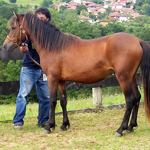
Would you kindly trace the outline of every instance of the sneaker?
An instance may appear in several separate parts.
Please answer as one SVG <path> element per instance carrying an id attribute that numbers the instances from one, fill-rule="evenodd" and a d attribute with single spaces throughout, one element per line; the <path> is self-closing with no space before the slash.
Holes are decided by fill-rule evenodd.
<path id="1" fill-rule="evenodd" d="M 42 128 L 46 127 L 48 124 L 48 123 L 43 124 L 45 125 L 41 125 Z"/>
<path id="2" fill-rule="evenodd" d="M 22 130 L 23 126 L 19 124 L 18 125 L 14 125 L 14 130 Z"/>

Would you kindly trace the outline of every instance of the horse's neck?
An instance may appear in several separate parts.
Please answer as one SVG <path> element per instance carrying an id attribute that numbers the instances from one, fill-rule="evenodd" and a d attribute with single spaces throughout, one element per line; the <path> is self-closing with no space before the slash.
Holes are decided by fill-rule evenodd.
<path id="1" fill-rule="evenodd" d="M 34 35 L 30 35 L 29 38 L 29 39 L 32 43 L 34 47 L 38 53 L 39 55 L 40 53 L 41 48 L 39 47 L 41 47 L 37 41 L 33 36 Z"/>

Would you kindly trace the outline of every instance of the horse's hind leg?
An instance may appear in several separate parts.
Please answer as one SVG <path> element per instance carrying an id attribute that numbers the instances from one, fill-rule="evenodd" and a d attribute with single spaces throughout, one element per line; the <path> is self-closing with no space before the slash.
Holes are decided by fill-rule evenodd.
<path id="1" fill-rule="evenodd" d="M 60 99 L 60 103 L 62 108 L 63 114 L 63 122 L 61 128 L 63 130 L 67 130 L 67 125 L 69 129 L 70 125 L 69 120 L 68 118 L 66 106 L 67 106 L 66 94 L 66 90 L 65 83 L 66 82 L 62 81 L 60 83 L 59 81 L 58 87 Z"/>
<path id="2" fill-rule="evenodd" d="M 133 94 L 132 86 L 130 81 L 124 78 L 124 80 L 122 75 L 120 80 L 120 78 L 117 78 L 119 82 L 125 97 L 126 103 L 126 109 L 123 120 L 121 125 L 115 134 L 115 136 L 122 136 L 122 132 L 127 129 L 128 129 L 128 124 L 131 113 L 135 99 L 134 92 Z"/>
<path id="3" fill-rule="evenodd" d="M 133 131 L 133 127 L 136 127 L 137 125 L 137 117 L 139 105 L 140 100 L 141 96 L 141 95 L 138 89 L 136 82 L 136 76 L 134 76 L 132 84 L 132 88 L 135 96 L 136 97 L 135 101 L 133 105 L 132 117 L 131 118 L 130 124 L 127 130 L 127 132 L 129 132 Z"/>

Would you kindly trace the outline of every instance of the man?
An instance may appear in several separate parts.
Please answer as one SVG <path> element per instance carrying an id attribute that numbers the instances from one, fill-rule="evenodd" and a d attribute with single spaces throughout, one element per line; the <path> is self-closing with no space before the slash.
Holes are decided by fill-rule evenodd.
<path id="1" fill-rule="evenodd" d="M 24 122 L 23 119 L 25 115 L 26 111 L 27 98 L 32 89 L 34 85 L 36 85 L 36 89 L 37 95 L 39 102 L 38 123 L 38 126 L 40 126 L 44 127 L 48 121 L 49 117 L 49 112 L 50 108 L 49 103 L 49 99 L 50 97 L 48 84 L 46 76 L 40 66 L 33 62 L 29 56 L 27 51 L 29 51 L 30 54 L 33 59 L 39 63 L 40 63 L 40 59 L 38 54 L 35 49 L 34 49 L 30 40 L 28 40 L 20 47 L 20 51 L 24 53 L 25 53 L 23 60 L 21 72 L 20 77 L 20 87 L 18 95 L 16 101 L 16 112 L 13 120 L 14 128 L 14 129 L 21 130 L 23 126 Z M 46 8 L 40 7 L 42 8 L 38 8 L 35 12 L 35 16 L 36 16 L 40 19 L 46 21 L 50 21 L 51 19 L 51 15 L 48 9 Z"/>

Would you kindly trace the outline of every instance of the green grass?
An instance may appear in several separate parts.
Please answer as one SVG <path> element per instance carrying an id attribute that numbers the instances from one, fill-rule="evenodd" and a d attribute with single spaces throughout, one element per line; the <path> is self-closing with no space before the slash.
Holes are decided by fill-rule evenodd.
<path id="1" fill-rule="evenodd" d="M 18 5 L 27 6 L 25 5 L 36 6 L 34 5 L 38 6 L 41 6 L 41 2 L 42 4 L 43 0 L 17 0 L 15 4 Z M 59 2 L 61 0 L 53 0 L 53 3 Z M 3 0 L 8 3 L 9 3 L 9 0 Z"/>
<path id="2" fill-rule="evenodd" d="M 81 100 L 72 100 L 68 101 L 67 110 L 83 109 L 88 108 L 93 108 L 93 104 L 92 99 L 83 99 Z M 8 104 L 6 105 L 0 105 L 0 121 L 5 120 L 12 120 L 15 114 L 15 104 Z M 30 102 L 27 106 L 26 111 L 26 116 L 25 116 L 26 118 L 30 117 L 34 117 L 38 115 L 38 104 L 36 103 L 30 104 Z M 56 112 L 61 112 L 62 110 L 59 102 L 58 100 L 56 108 Z"/>
<path id="3" fill-rule="evenodd" d="M 114 109 L 110 110 L 106 109 L 104 111 L 97 113 L 67 113 L 70 120 L 71 126 L 69 130 L 64 132 L 60 131 L 60 126 L 62 122 L 62 115 L 56 115 L 56 120 L 57 126 L 55 130 L 51 134 L 45 135 L 42 134 L 43 129 L 36 126 L 37 117 L 30 118 L 26 118 L 23 130 L 19 131 L 13 130 L 12 122 L 4 123 L 6 122 L 0 122 L 0 149 L 7 150 L 7 149 L 12 150 L 17 150 L 19 149 L 24 150 L 28 149 L 32 150 L 36 149 L 37 150 L 92 150 L 134 150 L 146 150 L 150 148 L 150 125 L 145 117 L 145 113 L 142 105 L 139 110 L 138 119 L 138 126 L 133 133 L 127 133 L 124 131 L 122 137 L 114 137 L 114 134 L 121 124 L 123 116 L 125 109 Z"/>
<path id="4" fill-rule="evenodd" d="M 123 137 L 118 138 L 114 137 L 114 134 L 121 124 L 125 110 L 125 108 L 121 109 L 116 109 L 108 110 L 110 109 L 105 109 L 96 113 L 68 113 L 69 120 L 71 125 L 70 129 L 64 132 L 60 131 L 60 127 L 62 123 L 62 114 L 55 116 L 57 126 L 55 130 L 51 134 L 45 135 L 42 134 L 43 129 L 37 127 L 37 123 L 38 103 L 32 103 L 34 104 L 28 103 L 27 108 L 26 115 L 24 119 L 24 123 L 23 130 L 19 131 L 13 130 L 13 117 L 15 113 L 15 104 L 11 103 L 10 105 L 0 105 L 0 121 L 4 121 L 0 123 L 0 149 L 6 150 L 8 149 L 13 150 L 17 150 L 19 149 L 24 150 L 28 149 L 32 150 L 36 149 L 47 150 L 93 150 L 105 149 L 110 150 L 146 150 L 150 148 L 150 125 L 147 120 L 145 116 L 145 112 L 142 104 L 139 109 L 138 118 L 138 126 L 133 133 L 129 133 L 123 132 Z M 120 103 L 124 103 L 124 97 L 119 87 L 114 88 L 102 88 L 103 94 L 103 105 L 113 104 Z M 93 104 L 92 95 L 87 98 L 83 98 L 83 93 L 80 99 L 79 95 L 76 100 L 74 97 L 68 99 L 68 103 L 67 108 L 69 110 L 89 108 L 93 108 Z M 61 108 L 58 100 L 56 112 L 60 112 Z M 142 88 L 140 88 L 141 94 L 142 92 Z M 10 121 L 6 121 L 6 120 L 12 120 Z M 143 93 L 142 96 L 143 99 Z"/>
<path id="5" fill-rule="evenodd" d="M 36 6 L 34 5 L 40 6 L 43 1 L 44 0 L 17 0 L 15 4 L 24 6 L 27 5 Z M 9 3 L 9 0 L 3 0 L 8 3 Z"/>

